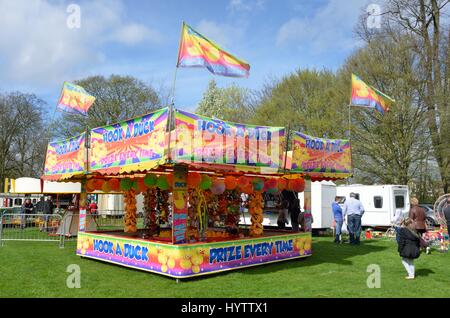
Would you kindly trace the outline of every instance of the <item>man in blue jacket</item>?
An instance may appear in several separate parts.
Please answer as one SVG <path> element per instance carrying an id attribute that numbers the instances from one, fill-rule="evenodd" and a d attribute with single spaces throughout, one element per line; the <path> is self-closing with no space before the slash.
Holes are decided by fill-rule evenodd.
<path id="1" fill-rule="evenodd" d="M 332 204 L 332 211 L 334 216 L 335 224 L 335 238 L 334 242 L 339 244 L 341 241 L 341 231 L 343 223 L 343 220 L 342 209 L 338 203 L 339 201 L 339 197 L 335 197 L 335 201 Z"/>

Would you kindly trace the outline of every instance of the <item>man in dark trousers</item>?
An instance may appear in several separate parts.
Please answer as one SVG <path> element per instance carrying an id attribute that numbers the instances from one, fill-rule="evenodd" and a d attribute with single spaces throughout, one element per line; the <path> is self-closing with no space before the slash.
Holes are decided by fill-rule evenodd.
<path id="1" fill-rule="evenodd" d="M 361 224 L 361 220 L 365 210 L 363 206 L 360 201 L 356 197 L 356 193 L 350 193 L 350 198 L 345 201 L 343 208 L 343 217 L 347 216 L 347 226 L 350 240 L 350 244 L 355 245 L 360 245 Z"/>
<path id="2" fill-rule="evenodd" d="M 45 230 L 48 231 L 49 227 L 48 225 L 50 220 L 52 219 L 51 214 L 53 214 L 53 210 L 54 206 L 50 196 L 49 195 L 43 205 L 44 207 L 43 211 L 45 216 Z"/>
<path id="3" fill-rule="evenodd" d="M 300 202 L 297 196 L 297 193 L 292 191 L 284 190 L 282 192 L 282 198 L 288 202 L 288 211 L 290 215 L 291 222 L 292 228 L 294 232 L 299 232 L 299 224 L 298 220 L 300 212 Z"/>

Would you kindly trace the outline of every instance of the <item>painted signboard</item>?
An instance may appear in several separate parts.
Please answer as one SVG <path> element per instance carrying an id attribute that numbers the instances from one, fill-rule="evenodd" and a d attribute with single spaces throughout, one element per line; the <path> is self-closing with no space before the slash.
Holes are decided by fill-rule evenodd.
<path id="1" fill-rule="evenodd" d="M 201 275 L 285 260 L 310 256 L 312 252 L 311 241 L 311 232 L 276 235 L 265 237 L 222 242 L 176 245 L 152 242 L 144 240 L 131 239 L 124 237 L 95 233 L 86 233 L 79 233 L 77 248 L 77 254 L 84 257 L 93 258 L 134 268 L 179 278 Z"/>
<path id="2" fill-rule="evenodd" d="M 165 134 L 167 123 L 168 113 L 168 109 L 165 108 L 140 117 L 114 124 L 93 129 L 91 132 L 91 147 L 89 167 L 91 171 L 118 173 L 118 172 L 150 169 L 165 161 Z"/>

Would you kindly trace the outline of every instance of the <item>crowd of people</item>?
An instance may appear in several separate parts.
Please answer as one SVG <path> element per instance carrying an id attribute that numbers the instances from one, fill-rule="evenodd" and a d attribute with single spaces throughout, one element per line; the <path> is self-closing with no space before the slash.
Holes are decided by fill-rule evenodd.
<path id="1" fill-rule="evenodd" d="M 398 246 L 398 253 L 402 259 L 402 263 L 407 273 L 406 279 L 411 280 L 415 278 L 415 273 L 414 260 L 418 258 L 423 250 L 426 254 L 430 254 L 430 248 L 423 237 L 427 230 L 425 210 L 419 206 L 419 202 L 417 198 L 413 197 L 410 201 L 410 209 L 407 216 L 403 216 L 399 209 L 394 218 L 394 222 L 396 233 L 396 239 Z M 332 210 L 334 218 L 335 228 L 335 232 L 334 243 L 342 243 L 342 227 L 346 219 L 349 238 L 349 243 L 353 245 L 359 245 L 361 233 L 361 219 L 365 211 L 363 206 L 357 198 L 355 193 L 351 193 L 349 199 L 345 201 L 342 208 L 339 202 L 341 197 L 335 197 L 335 201 L 332 204 Z M 450 198 L 448 198 L 443 213 L 447 223 L 447 229 L 450 229 Z"/>

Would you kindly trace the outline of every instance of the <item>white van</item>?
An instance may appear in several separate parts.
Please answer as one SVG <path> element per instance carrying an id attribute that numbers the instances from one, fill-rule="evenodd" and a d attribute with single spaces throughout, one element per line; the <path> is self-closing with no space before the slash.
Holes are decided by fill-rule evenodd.
<path id="1" fill-rule="evenodd" d="M 336 190 L 336 194 L 338 197 L 342 197 L 342 202 L 350 197 L 350 193 L 352 192 L 356 194 L 356 198 L 360 200 L 365 210 L 365 212 L 362 218 L 362 226 L 367 226 L 374 227 L 378 226 L 383 227 L 388 227 L 393 223 L 397 208 L 400 209 L 402 214 L 408 214 L 410 207 L 408 186 L 404 185 L 346 185 L 344 186 L 337 186 Z"/>

